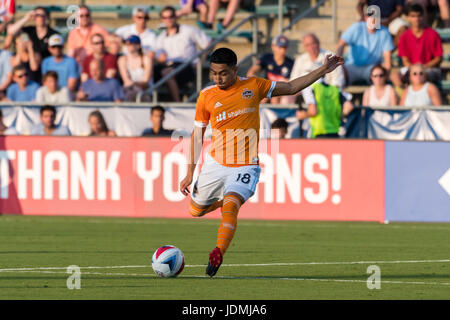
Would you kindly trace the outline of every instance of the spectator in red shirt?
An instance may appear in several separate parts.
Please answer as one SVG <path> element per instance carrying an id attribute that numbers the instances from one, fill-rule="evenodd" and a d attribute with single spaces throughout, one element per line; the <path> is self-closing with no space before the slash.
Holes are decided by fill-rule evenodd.
<path id="1" fill-rule="evenodd" d="M 440 65 L 442 61 L 443 52 L 441 39 L 438 33 L 431 28 L 426 26 L 424 22 L 424 12 L 422 6 L 415 4 L 408 5 L 407 17 L 411 27 L 400 37 L 398 49 L 398 55 L 402 58 L 402 62 L 405 68 L 401 71 L 404 75 L 409 67 L 415 64 L 420 64 L 424 65 L 427 78 L 433 82 L 438 82 L 441 78 L 441 74 Z"/>
<path id="2" fill-rule="evenodd" d="M 116 78 L 118 73 L 117 56 L 107 52 L 103 35 L 97 33 L 92 36 L 90 41 L 93 48 L 93 53 L 87 56 L 83 61 L 82 68 L 81 81 L 83 82 L 91 78 L 90 70 L 89 66 L 91 61 L 95 59 L 99 59 L 103 60 L 105 66 L 106 78 Z"/>

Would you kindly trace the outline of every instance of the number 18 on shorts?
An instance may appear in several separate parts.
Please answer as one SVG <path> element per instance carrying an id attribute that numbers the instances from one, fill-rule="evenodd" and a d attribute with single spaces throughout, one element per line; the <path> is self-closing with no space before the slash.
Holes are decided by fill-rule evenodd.
<path id="1" fill-rule="evenodd" d="M 203 165 L 198 178 L 194 185 L 192 194 L 192 198 L 198 205 L 209 205 L 215 202 L 215 201 L 223 199 L 224 195 L 231 192 L 238 193 L 246 202 L 254 193 L 260 176 L 261 168 L 257 165 L 252 165 L 236 167 L 229 167 L 221 165 L 211 158 L 207 156 L 204 164 Z"/>

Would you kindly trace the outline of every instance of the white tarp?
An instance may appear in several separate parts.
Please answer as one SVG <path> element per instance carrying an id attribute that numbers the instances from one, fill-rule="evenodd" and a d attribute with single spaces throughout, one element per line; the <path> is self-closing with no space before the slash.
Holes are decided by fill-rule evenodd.
<path id="1" fill-rule="evenodd" d="M 57 112 L 56 123 L 68 126 L 72 135 L 83 136 L 87 136 L 90 132 L 88 121 L 88 117 L 91 112 L 95 110 L 100 110 L 104 117 L 109 128 L 117 133 L 118 136 L 140 136 L 145 129 L 151 127 L 150 116 L 150 108 L 122 107 L 93 107 L 65 106 L 63 107 L 57 107 Z M 5 126 L 13 126 L 22 134 L 26 135 L 30 133 L 32 127 L 40 123 L 39 110 L 39 106 L 2 106 L 2 108 Z M 295 116 L 295 110 L 289 109 L 276 109 L 260 108 L 261 127 L 262 131 L 261 137 L 266 137 L 270 132 L 271 123 L 278 117 L 285 118 L 289 125 L 287 137 L 299 137 L 299 123 Z M 195 107 L 187 108 L 167 107 L 165 115 L 164 129 L 178 130 L 180 134 L 188 134 L 192 131 L 195 112 Z"/>

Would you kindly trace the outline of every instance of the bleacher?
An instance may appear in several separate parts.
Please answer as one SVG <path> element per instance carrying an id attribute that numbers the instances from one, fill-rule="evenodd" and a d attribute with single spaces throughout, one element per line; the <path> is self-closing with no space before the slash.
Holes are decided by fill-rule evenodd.
<path id="1" fill-rule="evenodd" d="M 332 51 L 336 50 L 336 41 L 342 32 L 358 19 L 354 0 L 339 0 L 336 4 L 337 8 L 336 25 L 332 22 L 333 0 L 328 0 L 310 15 L 301 20 L 289 30 L 284 33 L 291 41 L 288 54 L 292 57 L 303 51 L 301 39 L 305 33 L 312 32 L 318 33 L 321 43 L 321 47 Z M 237 51 L 239 61 L 253 51 L 250 42 L 258 40 L 258 52 L 266 52 L 270 50 L 270 39 L 278 34 L 278 5 L 276 0 L 256 0 L 256 6 L 247 10 L 241 9 L 235 16 L 234 24 L 255 13 L 264 18 L 258 20 L 258 39 L 253 39 L 253 35 L 251 22 L 246 23 L 239 29 L 232 33 L 222 45 Z M 119 0 L 110 0 L 107 5 L 98 0 L 84 1 L 92 9 L 94 21 L 104 26 L 111 32 L 121 25 L 131 23 L 131 15 L 134 5 L 142 4 L 142 0 L 130 0 L 125 4 Z M 52 13 L 52 26 L 63 34 L 67 34 L 66 20 L 69 15 L 68 9 L 71 4 L 64 0 L 57 0 L 47 7 Z M 444 50 L 444 60 L 442 66 L 444 73 L 444 78 L 439 86 L 445 95 L 450 94 L 450 79 L 447 81 L 447 75 L 450 68 L 450 29 L 436 29 L 443 40 Z M 316 4 L 317 0 L 306 1 L 286 0 L 283 7 L 283 26 L 287 25 L 293 16 Z M 160 23 L 159 12 L 166 5 L 172 5 L 178 8 L 179 4 L 178 0 L 155 0 L 149 5 L 150 15 L 149 27 L 158 32 Z M 17 7 L 17 16 L 19 17 L 34 8 L 36 4 L 29 0 L 23 0 Z M 357 97 L 362 95 L 367 86 L 351 86 L 345 89 Z M 195 25 L 198 14 L 194 13 L 181 19 L 181 23 Z M 206 32 L 212 39 L 216 39 L 222 35 L 215 30 L 207 30 Z M 394 63 L 400 64 L 400 59 L 394 54 L 393 59 Z M 225 10 L 221 9 L 218 14 L 218 19 L 224 16 Z"/>

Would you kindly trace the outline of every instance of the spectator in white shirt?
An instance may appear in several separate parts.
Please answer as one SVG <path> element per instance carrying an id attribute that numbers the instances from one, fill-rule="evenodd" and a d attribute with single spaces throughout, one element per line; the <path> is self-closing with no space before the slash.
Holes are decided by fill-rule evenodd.
<path id="1" fill-rule="evenodd" d="M 136 101 L 136 95 L 140 92 L 148 88 L 152 77 L 152 60 L 147 56 L 142 53 L 140 38 L 135 35 L 131 35 L 126 41 L 127 54 L 120 56 L 118 62 L 119 69 L 123 84 L 125 97 L 125 101 Z M 147 101 L 150 97 L 146 95 Z"/>
<path id="2" fill-rule="evenodd" d="M 118 28 L 115 32 L 115 34 L 119 35 L 122 39 L 124 41 L 132 35 L 136 35 L 140 38 L 143 51 L 145 54 L 149 54 L 152 59 L 154 58 L 156 41 L 156 34 L 146 27 L 149 20 L 148 8 L 143 6 L 137 6 L 133 8 L 132 14 L 133 24 L 125 25 Z"/>
<path id="3" fill-rule="evenodd" d="M 320 48 L 320 44 L 319 40 L 315 34 L 309 33 L 304 36 L 302 40 L 303 47 L 306 52 L 296 57 L 293 68 L 291 72 L 290 79 L 292 80 L 299 77 L 307 74 L 321 66 L 325 60 L 326 54 L 332 54 L 332 52 L 325 50 Z M 340 66 L 333 71 L 325 76 L 325 82 L 332 85 L 336 86 L 341 89 L 345 84 L 345 77 L 344 72 L 342 66 Z"/>
<path id="4" fill-rule="evenodd" d="M 38 89 L 36 93 L 36 101 L 43 104 L 56 105 L 60 105 L 68 102 L 71 100 L 70 96 L 71 96 L 69 91 L 67 87 L 59 88 L 58 83 L 58 73 L 52 70 L 46 73 L 43 77 L 43 86 Z"/>
<path id="5" fill-rule="evenodd" d="M 207 48 L 211 40 L 204 32 L 197 28 L 186 25 L 181 25 L 177 23 L 176 12 L 173 7 L 168 6 L 163 8 L 160 14 L 162 21 L 165 26 L 165 30 L 161 32 L 157 39 L 156 46 L 157 51 L 161 53 L 156 56 L 157 64 L 154 71 L 156 81 L 168 74 L 178 66 L 193 57 L 197 52 L 197 45 L 202 49 Z M 176 81 L 168 81 L 167 84 L 172 97 L 174 101 L 181 101 L 179 90 L 179 85 L 184 84 L 195 80 L 195 72 L 192 66 L 184 69 L 176 75 Z"/>

